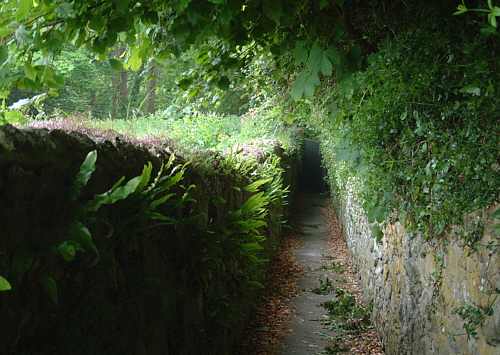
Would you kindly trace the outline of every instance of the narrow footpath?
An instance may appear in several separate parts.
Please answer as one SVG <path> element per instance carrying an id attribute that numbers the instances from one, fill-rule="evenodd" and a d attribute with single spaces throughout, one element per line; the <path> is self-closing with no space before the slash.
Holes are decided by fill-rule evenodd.
<path id="1" fill-rule="evenodd" d="M 301 226 L 300 238 L 302 242 L 300 247 L 295 250 L 295 259 L 304 271 L 296 283 L 300 291 L 291 301 L 292 315 L 287 333 L 284 338 L 281 355 L 332 354 L 342 353 L 355 354 L 383 354 L 380 342 L 370 320 L 371 308 L 362 304 L 360 290 L 341 231 L 329 199 L 319 194 L 304 195 L 303 204 L 304 208 L 298 216 Z"/>
<path id="2" fill-rule="evenodd" d="M 268 292 L 258 313 L 259 317 L 249 332 L 246 350 L 241 354 L 282 355 L 383 354 L 382 346 L 370 321 L 371 307 L 363 304 L 357 276 L 353 268 L 345 241 L 329 199 L 322 194 L 303 194 L 300 199 L 300 210 L 295 214 L 294 219 L 297 231 L 286 237 L 284 244 L 277 256 L 277 264 L 272 268 Z"/>

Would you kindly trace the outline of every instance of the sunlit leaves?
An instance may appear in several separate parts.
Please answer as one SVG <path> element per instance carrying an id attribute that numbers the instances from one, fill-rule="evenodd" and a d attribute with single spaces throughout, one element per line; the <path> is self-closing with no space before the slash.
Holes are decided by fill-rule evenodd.
<path id="1" fill-rule="evenodd" d="M 0 67 L 8 58 L 9 54 L 8 47 L 6 46 L 0 46 Z"/>
<path id="2" fill-rule="evenodd" d="M 142 65 L 142 61 L 141 50 L 139 47 L 133 47 L 130 49 L 129 56 L 127 62 L 127 67 L 134 71 L 138 71 Z"/>
<path id="3" fill-rule="evenodd" d="M 16 16 L 18 20 L 24 19 L 30 12 L 33 6 L 33 0 L 18 0 L 18 4 Z"/>
<path id="4" fill-rule="evenodd" d="M 26 118 L 23 114 L 22 112 L 15 110 L 7 110 L 3 112 L 0 112 L 0 123 L 19 124 L 26 122 Z"/>
<path id="5" fill-rule="evenodd" d="M 9 291 L 13 288 L 12 287 L 7 279 L 2 276 L 0 276 L 0 292 L 5 291 Z"/>
<path id="6" fill-rule="evenodd" d="M 488 3 L 488 9 L 480 8 L 468 8 L 463 0 L 457 7 L 457 9 L 454 13 L 454 15 L 461 15 L 468 12 L 482 13 L 487 15 L 488 24 L 495 29 L 497 28 L 497 17 L 500 17 L 500 7 L 493 5 L 493 0 L 488 0 L 487 5 Z M 480 31 L 487 35 L 492 34 L 491 31 L 485 30 Z"/>

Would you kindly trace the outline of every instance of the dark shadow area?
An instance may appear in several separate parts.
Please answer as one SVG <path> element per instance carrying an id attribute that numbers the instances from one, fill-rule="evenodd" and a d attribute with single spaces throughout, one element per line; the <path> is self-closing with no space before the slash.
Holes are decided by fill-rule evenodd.
<path id="1" fill-rule="evenodd" d="M 326 172 L 321 163 L 321 154 L 319 144 L 317 141 L 310 139 L 305 139 L 302 150 L 302 160 L 301 169 L 299 173 L 299 190 L 305 192 L 313 192 L 322 193 L 328 191 L 327 185 L 325 180 Z"/>

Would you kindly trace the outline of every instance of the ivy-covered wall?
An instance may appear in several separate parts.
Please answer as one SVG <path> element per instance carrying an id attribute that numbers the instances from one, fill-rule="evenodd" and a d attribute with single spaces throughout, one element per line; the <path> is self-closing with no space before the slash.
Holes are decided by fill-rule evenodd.
<path id="1" fill-rule="evenodd" d="M 496 252 L 498 240 L 494 233 L 491 215 L 492 210 L 486 210 L 480 213 L 487 222 L 484 231 L 475 229 L 479 214 L 469 216 L 466 233 L 481 233 L 478 237 L 480 243 L 475 251 L 468 249 L 456 235 L 447 235 L 448 241 L 427 242 L 421 235 L 409 234 L 399 222 L 385 226 L 381 242 L 377 242 L 372 232 L 365 213 L 358 200 L 354 191 L 350 188 L 344 198 L 340 200 L 337 208 L 349 248 L 358 271 L 366 300 L 373 304 L 373 319 L 384 345 L 386 354 L 467 354 L 493 355 L 500 353 L 500 302 L 496 299 L 500 286 L 500 255 Z M 455 233 L 465 233 L 458 226 Z"/>
<path id="2" fill-rule="evenodd" d="M 294 184 L 294 160 L 281 150 L 282 160 L 274 155 L 256 162 L 212 155 L 197 158 L 187 167 L 179 157 L 159 174 L 160 166 L 170 159 L 169 148 L 154 142 L 134 142 L 102 132 L 83 133 L 41 129 L 18 129 L 8 125 L 0 127 L 0 274 L 13 286 L 10 291 L 0 293 L 0 354 L 163 354 L 231 354 L 264 279 L 266 261 L 278 239 L 284 207 L 285 186 Z M 82 191 L 77 198 L 74 191 L 77 184 Z M 92 175 L 92 157 L 97 157 Z M 126 180 L 117 183 L 123 175 Z"/>
<path id="3" fill-rule="evenodd" d="M 329 182 L 352 256 L 359 271 L 366 298 L 373 303 L 373 317 L 388 354 L 500 354 L 500 279 L 499 182 L 498 148 L 499 76 L 497 54 L 499 45 L 473 27 L 460 27 L 436 17 L 430 17 L 416 26 L 384 41 L 368 59 L 364 69 L 336 83 L 326 95 L 326 104 L 320 105 L 312 118 L 321 138 L 323 156 Z"/>

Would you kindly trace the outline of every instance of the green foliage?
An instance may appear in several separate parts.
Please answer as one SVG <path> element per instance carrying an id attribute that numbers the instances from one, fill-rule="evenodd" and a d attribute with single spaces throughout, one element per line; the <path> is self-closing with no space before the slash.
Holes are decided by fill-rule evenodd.
<path id="1" fill-rule="evenodd" d="M 339 83 L 326 105 L 329 114 L 318 124 L 323 136 L 323 151 L 332 175 L 329 180 L 339 192 L 345 191 L 349 182 L 361 195 L 370 221 L 382 222 L 392 215 L 401 220 L 409 230 L 418 230 L 428 237 L 442 234 L 451 224 L 462 224 L 464 214 L 489 206 L 498 198 L 497 183 L 499 179 L 496 138 L 498 105 L 497 94 L 499 90 L 496 65 L 484 39 L 476 37 L 465 40 L 470 35 L 435 24 L 412 33 L 402 34 L 395 40 L 387 41 L 378 52 L 370 57 L 367 69 Z"/>
<path id="2" fill-rule="evenodd" d="M 16 110 L 0 110 L 0 125 L 5 124 L 22 124 L 26 122 L 27 120 L 24 115 L 20 112 Z"/>
<path id="3" fill-rule="evenodd" d="M 311 290 L 311 292 L 312 292 L 319 295 L 327 295 L 331 293 L 334 288 L 333 283 L 327 276 L 326 279 L 320 279 L 319 282 L 319 286 Z"/>
<path id="4" fill-rule="evenodd" d="M 457 10 L 453 15 L 460 15 L 464 14 L 468 12 L 473 12 L 483 14 L 485 14 L 487 17 L 488 24 L 495 29 L 497 28 L 497 17 L 500 17 L 500 7 L 493 4 L 493 0 L 488 0 L 487 2 L 488 8 L 468 8 L 464 1 L 457 6 Z M 487 33 L 490 31 L 486 30 L 484 31 Z"/>
<path id="5" fill-rule="evenodd" d="M 89 152 L 81 166 L 77 175 L 73 183 L 73 188 L 71 194 L 73 199 L 77 199 L 82 192 L 82 188 L 86 186 L 93 173 L 95 170 L 95 166 L 97 158 L 97 151 L 93 151 Z"/>
<path id="6" fill-rule="evenodd" d="M 0 276 L 0 292 L 6 291 L 10 291 L 12 288 L 8 280 L 2 276 Z"/>
<path id="7" fill-rule="evenodd" d="M 463 326 L 466 333 L 468 341 L 469 340 L 477 337 L 478 328 L 482 327 L 488 317 L 493 315 L 493 310 L 492 306 L 484 308 L 474 305 L 470 304 L 466 304 L 454 310 L 454 312 L 461 317 L 464 322 Z"/>
<path id="8" fill-rule="evenodd" d="M 328 312 L 329 318 L 328 323 L 332 330 L 335 330 L 337 335 L 340 336 L 354 333 L 369 326 L 371 309 L 358 304 L 352 294 L 340 288 L 335 288 L 335 298 L 322 304 L 322 305 Z"/>
<path id="9" fill-rule="evenodd" d="M 152 55 L 159 57 L 167 57 L 169 53 L 178 52 L 179 48 L 186 49 L 193 43 L 200 44 L 216 37 L 236 45 L 244 45 L 254 41 L 259 43 L 274 44 L 279 41 L 279 30 L 283 33 L 304 26 L 303 15 L 313 10 L 319 16 L 327 17 L 329 5 L 323 3 L 318 12 L 315 1 L 291 1 L 285 6 L 280 2 L 258 1 L 248 4 L 244 1 L 236 1 L 229 6 L 225 1 L 209 1 L 201 3 L 191 1 L 158 3 L 133 1 L 121 3 L 109 1 L 96 5 L 89 1 L 76 3 L 67 1 L 52 2 L 48 1 L 33 2 L 29 1 L 8 0 L 3 2 L 0 9 L 1 20 L 0 27 L 0 41 L 6 43 L 14 56 L 31 66 L 36 67 L 36 75 L 23 77 L 18 83 L 30 88 L 39 88 L 43 85 L 53 88 L 60 86 L 60 80 L 50 60 L 70 42 L 79 47 L 87 47 L 103 59 L 114 46 L 122 45 L 127 48 L 123 55 L 123 61 L 126 69 L 140 70 L 144 59 Z M 251 38 L 245 33 L 252 33 Z M 337 8 L 343 7 L 339 2 Z"/>

